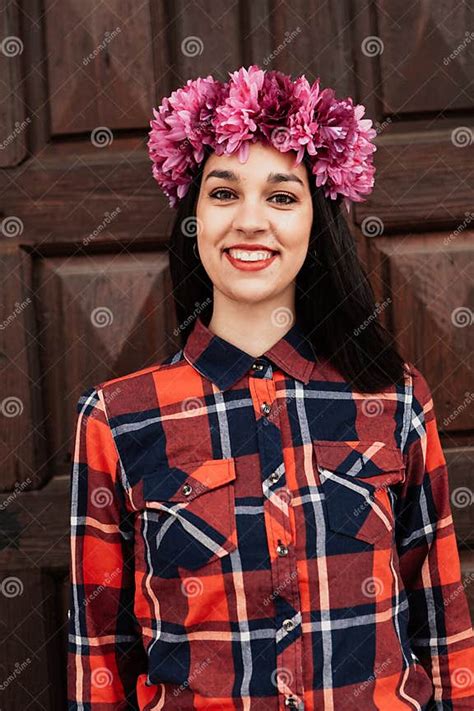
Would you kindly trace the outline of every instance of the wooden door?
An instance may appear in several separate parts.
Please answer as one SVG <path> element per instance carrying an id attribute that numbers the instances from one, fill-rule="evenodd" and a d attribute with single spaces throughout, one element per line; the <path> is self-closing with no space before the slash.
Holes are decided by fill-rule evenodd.
<path id="1" fill-rule="evenodd" d="M 210 73 L 224 80 L 237 67 L 254 63 L 314 79 L 364 103 L 378 128 L 376 189 L 367 202 L 356 206 L 351 216 L 360 249 L 379 300 L 382 317 L 396 335 L 403 353 L 421 368 L 432 388 L 453 488 L 453 508 L 467 590 L 474 610 L 474 585 L 472 482 L 474 412 L 472 387 L 473 165 L 473 42 L 468 2 L 313 2 L 211 2 L 98 0 L 0 0 L 1 137 L 0 154 L 0 274 L 2 292 L 0 322 L 1 391 L 0 482 L 2 637 L 0 667 L 4 682 L 0 705 L 11 710 L 54 710 L 66 707 L 65 663 L 69 550 L 69 482 L 75 406 L 79 394 L 90 385 L 151 364 L 177 350 L 166 247 L 173 214 L 153 180 L 145 144 L 153 106 L 189 78 Z"/>

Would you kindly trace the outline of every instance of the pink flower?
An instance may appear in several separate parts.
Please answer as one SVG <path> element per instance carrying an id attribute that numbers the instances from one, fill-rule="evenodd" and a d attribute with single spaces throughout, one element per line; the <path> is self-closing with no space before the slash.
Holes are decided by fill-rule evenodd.
<path id="1" fill-rule="evenodd" d="M 155 119 L 150 121 L 151 128 L 147 145 L 153 164 L 153 175 L 169 198 L 172 208 L 176 205 L 178 199 L 183 197 L 186 193 L 197 165 L 201 162 L 204 156 L 204 145 L 213 145 L 214 140 L 211 120 L 218 102 L 221 98 L 223 91 L 221 83 L 215 80 L 210 75 L 206 78 L 198 78 L 194 80 L 188 80 L 185 86 L 173 92 L 169 98 L 165 97 L 158 111 L 152 109 Z"/>
<path id="2" fill-rule="evenodd" d="M 266 71 L 255 65 L 229 73 L 229 80 L 223 84 L 210 76 L 187 81 L 186 85 L 164 98 L 150 125 L 148 147 L 153 166 L 153 175 L 167 196 L 172 207 L 186 194 L 197 168 L 204 158 L 204 146 L 208 145 L 219 155 L 236 153 L 241 163 L 247 161 L 250 143 L 259 140 L 283 152 L 295 151 L 295 166 L 301 162 L 305 153 L 311 157 L 310 163 L 316 186 L 323 188 L 326 197 L 334 199 L 341 194 L 346 205 L 349 201 L 362 202 L 362 196 L 372 191 L 374 180 L 373 152 L 377 149 L 372 140 L 376 134 L 370 119 L 362 119 L 366 107 L 353 104 L 352 98 L 336 100 L 333 89 L 327 88 L 321 91 L 319 77 L 311 85 L 303 75 L 293 81 L 290 76 L 278 71 Z"/>
<path id="3" fill-rule="evenodd" d="M 230 75 L 228 95 L 221 106 L 217 106 L 213 123 L 216 142 L 216 151 L 217 155 L 231 154 L 237 151 L 241 163 L 245 162 L 248 156 L 248 140 L 255 140 L 254 135 L 258 127 L 257 122 L 261 116 L 261 108 L 259 102 L 259 94 L 264 82 L 265 72 L 253 65 L 247 70 L 243 67 Z"/>

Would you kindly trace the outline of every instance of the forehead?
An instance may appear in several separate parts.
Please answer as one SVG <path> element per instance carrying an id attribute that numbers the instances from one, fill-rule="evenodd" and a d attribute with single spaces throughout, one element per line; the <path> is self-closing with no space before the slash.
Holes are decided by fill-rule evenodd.
<path id="1" fill-rule="evenodd" d="M 272 146 L 268 146 L 258 142 L 249 145 L 249 154 L 247 159 L 244 163 L 240 162 L 237 152 L 230 155 L 223 155 L 219 156 L 213 152 L 207 160 L 204 170 L 204 179 L 208 176 L 211 171 L 226 171 L 235 175 L 237 181 L 243 183 L 266 182 L 270 174 L 291 174 L 307 185 L 307 173 L 305 165 L 301 163 L 295 167 L 295 151 L 281 152 Z M 296 186 L 300 182 L 290 181 Z"/>

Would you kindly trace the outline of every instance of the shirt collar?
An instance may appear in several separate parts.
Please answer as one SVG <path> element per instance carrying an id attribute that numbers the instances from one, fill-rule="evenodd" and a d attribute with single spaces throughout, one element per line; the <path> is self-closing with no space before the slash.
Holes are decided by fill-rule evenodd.
<path id="1" fill-rule="evenodd" d="M 198 316 L 183 348 L 183 354 L 186 360 L 199 372 L 218 386 L 221 391 L 230 387 L 245 375 L 257 358 L 251 355 L 212 332 Z M 316 360 L 311 343 L 304 335 L 303 330 L 300 324 L 296 319 L 291 327 L 278 341 L 259 357 L 268 359 L 291 376 L 307 384 Z"/>

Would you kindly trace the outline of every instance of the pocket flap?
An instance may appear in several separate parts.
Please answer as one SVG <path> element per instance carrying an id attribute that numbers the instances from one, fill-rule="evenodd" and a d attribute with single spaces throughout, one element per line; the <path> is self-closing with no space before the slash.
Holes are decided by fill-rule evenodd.
<path id="1" fill-rule="evenodd" d="M 157 470 L 143 475 L 143 495 L 146 501 L 188 502 L 204 494 L 230 482 L 235 479 L 236 475 L 234 458 L 229 458 L 202 460 L 184 463 L 180 463 L 176 466 L 164 466 L 163 471 Z"/>
<path id="2" fill-rule="evenodd" d="M 334 531 L 374 544 L 380 539 L 385 540 L 385 535 L 393 530 L 393 519 L 387 489 L 390 485 L 401 482 L 404 476 L 404 465 L 402 453 L 397 448 L 390 448 L 381 442 L 340 442 L 318 441 L 313 443 L 328 519 L 328 525 Z"/>
<path id="3" fill-rule="evenodd" d="M 403 481 L 405 468 L 402 454 L 398 448 L 386 446 L 384 442 L 372 441 L 336 442 L 326 440 L 313 442 L 317 464 L 322 468 L 363 479 L 377 486 L 382 485 L 386 486 Z"/>

